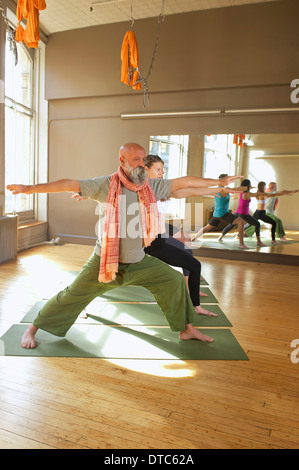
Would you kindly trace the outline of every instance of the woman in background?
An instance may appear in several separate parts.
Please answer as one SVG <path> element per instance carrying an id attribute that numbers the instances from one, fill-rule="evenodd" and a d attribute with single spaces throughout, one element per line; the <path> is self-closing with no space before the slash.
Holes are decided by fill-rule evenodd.
<path id="1" fill-rule="evenodd" d="M 267 200 L 266 209 L 266 215 L 272 219 L 276 222 L 276 237 L 280 238 L 280 241 L 288 241 L 285 237 L 285 233 L 283 225 L 282 220 L 275 215 L 275 210 L 277 209 L 279 201 L 278 197 L 274 195 L 270 195 Z M 270 182 L 265 192 L 272 193 L 277 192 L 277 184 L 274 182 Z M 254 226 L 249 226 L 245 231 L 245 236 L 252 236 L 254 232 Z"/>
<path id="2" fill-rule="evenodd" d="M 143 250 L 150 255 L 156 257 L 170 265 L 182 268 L 184 277 L 186 281 L 190 296 L 196 313 L 212 316 L 217 316 L 216 314 L 207 310 L 202 308 L 200 304 L 200 286 L 201 264 L 198 260 L 194 258 L 192 250 L 188 248 L 179 240 L 171 236 L 167 232 L 165 221 L 165 217 L 167 210 L 168 200 L 157 201 L 158 210 L 160 214 L 160 232 L 150 246 L 147 247 Z M 145 167 L 148 173 L 148 178 L 157 178 L 162 179 L 164 172 L 164 162 L 158 155 L 147 155 L 145 162 Z"/>
<path id="3" fill-rule="evenodd" d="M 266 209 L 267 199 L 274 196 L 291 195 L 298 190 L 290 191 L 284 190 L 279 192 L 271 193 L 266 193 L 265 190 L 266 183 L 262 181 L 258 183 L 258 191 L 254 193 L 250 193 L 250 188 L 252 188 L 250 180 L 244 179 L 240 185 L 248 188 L 244 192 L 240 194 L 239 203 L 236 213 L 247 222 L 245 229 L 254 224 L 258 247 L 259 246 L 265 246 L 265 244 L 261 242 L 260 235 L 260 224 L 258 220 L 262 220 L 267 223 L 271 224 L 271 228 L 272 244 L 277 244 L 275 238 L 276 222 L 266 215 Z M 252 197 L 257 198 L 257 208 L 252 217 L 249 213 L 249 205 Z M 223 229 L 221 238 L 232 229 L 234 225 L 231 224 Z"/>

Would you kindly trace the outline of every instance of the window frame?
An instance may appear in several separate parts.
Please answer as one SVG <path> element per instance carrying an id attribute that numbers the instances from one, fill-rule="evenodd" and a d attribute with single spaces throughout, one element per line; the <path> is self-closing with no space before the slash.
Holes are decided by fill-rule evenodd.
<path id="1" fill-rule="evenodd" d="M 5 83 L 5 76 L 4 79 L 4 100 L 5 98 L 4 111 L 5 115 L 8 108 L 12 109 L 15 115 L 15 119 L 18 114 L 26 116 L 30 119 L 28 138 L 30 151 L 29 150 L 30 180 L 27 184 L 34 184 L 36 178 L 37 158 L 37 150 L 36 152 L 38 138 L 37 133 L 36 106 L 38 98 L 37 93 L 38 93 L 37 78 L 36 74 L 37 70 L 36 64 L 37 60 L 38 50 L 28 50 L 25 45 L 21 43 L 17 43 L 17 47 L 21 48 L 30 62 L 30 102 L 30 106 L 27 106 L 21 102 L 17 101 L 12 97 L 6 94 Z M 6 202 L 4 199 L 4 212 L 6 215 L 13 214 L 17 214 L 19 217 L 19 225 L 36 220 L 37 201 L 35 195 L 30 195 L 30 208 L 23 210 L 17 210 L 12 207 L 8 212 L 6 208 Z M 6 31 L 5 38 L 5 48 L 7 52 L 8 35 Z M 5 139 L 5 156 L 6 154 L 6 145 L 8 145 L 6 138 Z M 5 183 L 6 181 L 6 170 L 5 172 Z M 5 66 L 7 63 L 6 58 L 5 60 Z M 7 198 L 7 192 L 4 197 Z"/>

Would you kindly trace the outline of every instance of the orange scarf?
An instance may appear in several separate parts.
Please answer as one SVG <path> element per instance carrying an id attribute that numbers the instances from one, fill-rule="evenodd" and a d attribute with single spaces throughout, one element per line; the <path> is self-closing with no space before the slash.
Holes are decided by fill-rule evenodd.
<path id="1" fill-rule="evenodd" d="M 137 192 L 139 197 L 143 238 L 145 247 L 151 244 L 158 232 L 159 218 L 155 195 L 147 180 L 143 185 L 136 185 L 128 179 L 120 166 L 117 172 L 111 175 L 110 185 L 108 194 L 103 236 L 99 277 L 99 282 L 107 283 L 115 279 L 118 270 L 119 256 L 120 225 L 121 221 L 119 204 L 123 185 L 129 190 Z"/>
<path id="2" fill-rule="evenodd" d="M 121 53 L 122 66 L 121 67 L 121 82 L 122 82 L 130 86 L 134 89 L 137 90 L 141 89 L 141 83 L 134 84 L 140 77 L 138 69 L 138 63 L 139 57 L 137 41 L 134 32 L 131 30 L 126 33 L 122 44 Z"/>

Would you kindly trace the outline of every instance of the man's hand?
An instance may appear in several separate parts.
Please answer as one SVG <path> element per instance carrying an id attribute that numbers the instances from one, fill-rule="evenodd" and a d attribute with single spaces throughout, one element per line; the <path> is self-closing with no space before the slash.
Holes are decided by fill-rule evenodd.
<path id="1" fill-rule="evenodd" d="M 222 186 L 227 186 L 232 183 L 236 181 L 237 179 L 244 178 L 243 176 L 225 176 L 227 177 L 219 178 L 219 184 Z"/>
<path id="2" fill-rule="evenodd" d="M 7 189 L 13 192 L 13 194 L 17 194 L 48 193 L 74 192 L 80 192 L 81 190 L 79 180 L 67 179 L 63 179 L 51 182 L 32 185 L 27 185 L 15 184 L 7 185 Z"/>
<path id="3" fill-rule="evenodd" d="M 10 184 L 12 185 L 7 185 L 7 189 L 11 191 L 13 195 L 20 194 L 31 194 L 33 193 L 33 189 L 32 185 Z"/>
<path id="4" fill-rule="evenodd" d="M 81 196 L 79 193 L 73 193 L 71 197 L 73 198 L 71 199 L 75 199 L 77 202 L 85 199 L 89 199 L 86 197 Z"/>

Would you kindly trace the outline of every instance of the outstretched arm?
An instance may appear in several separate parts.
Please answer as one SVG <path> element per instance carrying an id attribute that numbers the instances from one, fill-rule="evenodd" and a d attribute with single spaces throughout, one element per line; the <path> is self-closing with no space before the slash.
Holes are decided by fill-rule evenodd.
<path id="1" fill-rule="evenodd" d="M 272 197 L 276 197 L 286 195 L 291 195 L 299 191 L 299 190 L 282 190 L 282 191 L 270 193 L 262 192 L 250 193 L 249 192 L 250 196 L 257 197 L 268 198 Z"/>
<path id="2" fill-rule="evenodd" d="M 215 179 L 205 178 L 190 176 L 183 177 L 177 178 L 171 180 L 171 197 L 176 197 L 172 195 L 177 191 L 182 189 L 207 188 L 213 186 L 227 186 L 235 181 L 240 178 L 244 178 L 241 176 L 229 176 L 222 178 Z"/>
<path id="3" fill-rule="evenodd" d="M 66 179 L 62 179 L 56 181 L 47 183 L 32 185 L 27 185 L 15 184 L 7 185 L 7 189 L 11 191 L 14 194 L 23 194 L 44 193 L 48 193 L 71 192 L 80 192 L 81 190 L 79 180 Z"/>
<path id="4" fill-rule="evenodd" d="M 177 199 L 195 196 L 205 196 L 212 195 L 218 197 L 217 195 L 220 191 L 219 192 L 219 187 L 217 188 L 186 188 L 171 192 L 170 197 L 177 198 Z M 230 188 L 221 188 L 221 194 L 225 196 L 228 194 L 233 193 L 238 193 L 238 195 L 241 191 L 236 189 Z"/>

